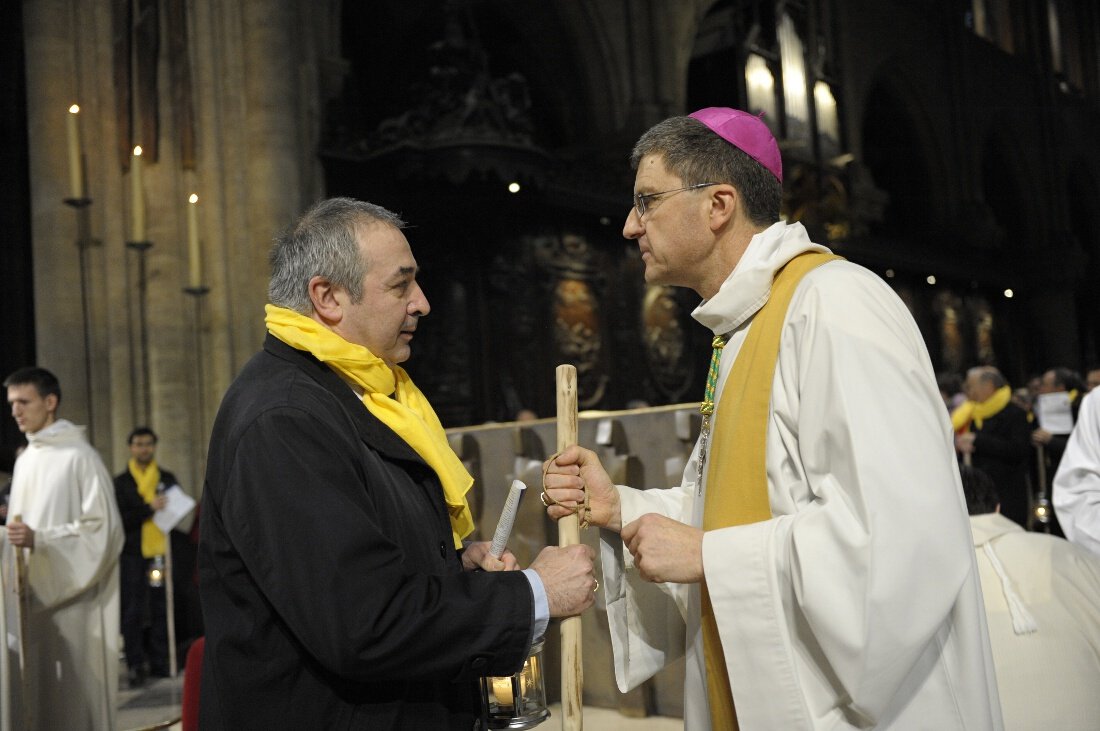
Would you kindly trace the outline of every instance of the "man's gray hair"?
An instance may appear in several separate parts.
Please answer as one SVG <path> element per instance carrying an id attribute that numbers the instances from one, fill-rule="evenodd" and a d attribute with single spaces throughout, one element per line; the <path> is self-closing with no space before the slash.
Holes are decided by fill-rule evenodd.
<path id="1" fill-rule="evenodd" d="M 981 381 L 989 383 L 994 387 L 998 389 L 1008 385 L 1006 380 L 1003 375 L 996 367 L 987 365 L 976 366 L 968 370 L 968 375 L 972 374 Z"/>
<path id="2" fill-rule="evenodd" d="M 309 296 L 308 283 L 315 276 L 321 276 L 346 290 L 353 303 L 359 303 L 363 297 L 362 284 L 366 271 L 358 244 L 358 228 L 375 221 L 401 229 L 407 225 L 398 215 L 378 205 L 345 197 L 337 197 L 320 201 L 312 207 L 290 228 L 276 235 L 270 255 L 271 273 L 268 294 L 270 303 L 307 315 L 312 312 L 312 303 Z"/>
<path id="3" fill-rule="evenodd" d="M 649 155 L 661 156 L 667 169 L 682 179 L 685 186 L 707 183 L 728 183 L 735 187 L 743 200 L 750 220 L 757 226 L 769 226 L 778 221 L 782 194 L 782 185 L 774 175 L 756 160 L 716 134 L 701 122 L 691 117 L 680 116 L 666 119 L 645 132 L 634 146 L 631 158 L 631 168 L 636 170 L 642 159 Z"/>

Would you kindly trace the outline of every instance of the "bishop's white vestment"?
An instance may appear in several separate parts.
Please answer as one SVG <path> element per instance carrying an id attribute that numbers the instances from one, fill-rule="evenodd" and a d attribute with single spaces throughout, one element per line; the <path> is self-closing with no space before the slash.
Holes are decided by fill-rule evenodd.
<path id="1" fill-rule="evenodd" d="M 72 731 L 114 729 L 118 689 L 119 649 L 119 591 L 117 563 L 124 537 L 110 475 L 81 428 L 66 420 L 58 420 L 28 437 L 28 447 L 15 464 L 8 520 L 17 515 L 34 531 L 34 550 L 16 549 L 7 540 L 6 531 L 2 531 L 3 590 L 0 594 L 0 622 L 6 644 L 3 663 L 5 687 L 0 722 L 13 729 L 25 728 L 24 694 L 31 699 L 30 710 L 34 728 Z M 25 679 L 19 675 L 20 602 L 15 593 L 15 550 L 22 550 L 26 556 L 29 608 L 25 621 Z"/>
<path id="2" fill-rule="evenodd" d="M 703 544 L 704 576 L 715 612 L 740 726 L 744 731 L 779 729 L 1001 729 L 1002 723 L 977 570 L 949 425 L 921 335 L 902 301 L 875 274 L 846 261 L 833 261 L 807 274 L 794 293 L 783 327 L 772 390 L 765 456 L 771 520 L 705 532 Z M 617 683 L 625 693 L 686 652 L 685 726 L 688 731 L 709 730 L 698 585 L 649 584 L 638 575 L 618 535 L 602 531 L 601 551 Z M 699 306 L 692 316 L 715 333 L 729 338 L 721 356 L 715 423 L 722 405 L 721 390 L 755 314 L 767 300 L 774 273 L 800 252 L 829 250 L 810 242 L 802 225 L 777 223 L 754 237 L 738 265 L 716 295 Z M 697 483 L 698 444 L 677 488 L 642 491 L 619 486 L 623 525 L 650 511 L 701 527 L 705 493 L 720 486 Z"/>

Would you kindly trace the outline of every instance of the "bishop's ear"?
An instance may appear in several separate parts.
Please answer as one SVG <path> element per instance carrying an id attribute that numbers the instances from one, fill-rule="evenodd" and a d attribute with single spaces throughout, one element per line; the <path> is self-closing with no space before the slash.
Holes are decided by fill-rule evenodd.
<path id="1" fill-rule="evenodd" d="M 734 186 L 727 184 L 713 186 L 710 190 L 709 201 L 711 206 L 709 219 L 712 230 L 717 230 L 729 224 L 734 218 L 736 211 L 741 205 L 740 195 Z"/>

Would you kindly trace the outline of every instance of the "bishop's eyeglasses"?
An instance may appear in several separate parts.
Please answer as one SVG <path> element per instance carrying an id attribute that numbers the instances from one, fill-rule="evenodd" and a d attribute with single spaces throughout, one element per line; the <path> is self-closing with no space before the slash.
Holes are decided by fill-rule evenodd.
<path id="1" fill-rule="evenodd" d="M 647 210 L 647 202 L 652 199 L 680 192 L 716 185 L 719 183 L 708 182 L 706 183 L 700 183 L 675 189 L 655 193 L 641 194 L 633 195 L 634 207 L 640 217 L 644 216 Z"/>

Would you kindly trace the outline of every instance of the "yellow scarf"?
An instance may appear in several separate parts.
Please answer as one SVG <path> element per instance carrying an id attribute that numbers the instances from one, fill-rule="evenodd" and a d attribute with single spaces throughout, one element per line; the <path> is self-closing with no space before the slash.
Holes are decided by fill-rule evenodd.
<path id="1" fill-rule="evenodd" d="M 138 492 L 145 502 L 151 504 L 156 496 L 156 490 L 160 482 L 160 470 L 154 458 L 144 470 L 132 457 L 128 462 L 129 471 L 137 484 Z M 144 521 L 142 525 L 141 546 L 143 557 L 148 558 L 165 554 L 166 550 L 166 542 L 164 534 L 151 518 Z"/>
<path id="2" fill-rule="evenodd" d="M 816 252 L 807 252 L 794 258 L 775 275 L 768 301 L 755 316 L 723 389 L 715 423 L 708 468 L 703 524 L 704 531 L 764 521 L 771 518 L 765 458 L 771 396 L 782 328 L 790 300 L 802 277 L 818 266 L 842 257 Z M 713 729 L 738 729 L 731 685 L 713 606 L 705 582 L 702 587 L 702 623 L 709 704 Z"/>
<path id="3" fill-rule="evenodd" d="M 267 304 L 265 322 L 270 333 L 291 347 L 309 352 L 344 378 L 364 390 L 363 402 L 370 413 L 379 419 L 411 447 L 435 471 L 442 485 L 451 525 L 455 547 L 461 548 L 463 538 L 473 532 L 475 526 L 466 496 L 473 479 L 450 447 L 442 426 L 428 401 L 402 368 L 389 366 L 363 346 L 351 343 L 314 320 L 291 310 Z"/>
<path id="4" fill-rule="evenodd" d="M 956 432 L 969 431 L 971 421 L 978 430 L 982 428 L 984 420 L 992 417 L 999 413 L 1007 406 L 1011 399 L 1011 388 L 1007 385 L 997 389 L 989 399 L 980 403 L 967 400 L 960 404 L 951 415 L 952 426 Z"/>

